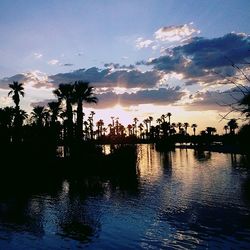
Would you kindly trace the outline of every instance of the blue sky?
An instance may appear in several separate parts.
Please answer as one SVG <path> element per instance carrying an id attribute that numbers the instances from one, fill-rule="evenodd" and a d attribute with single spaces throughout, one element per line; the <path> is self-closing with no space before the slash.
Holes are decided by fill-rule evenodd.
<path id="1" fill-rule="evenodd" d="M 211 48 L 212 44 L 222 42 L 229 46 L 237 46 L 246 48 L 240 55 L 237 62 L 248 59 L 245 53 L 249 44 L 250 25 L 249 20 L 250 1 L 244 0 L 212 0 L 208 1 L 186 0 L 181 1 L 173 0 L 132 0 L 122 1 L 116 0 L 98 1 L 76 0 L 72 1 L 60 0 L 0 0 L 0 80 L 1 107 L 11 102 L 4 98 L 6 85 L 10 81 L 15 79 L 23 81 L 27 87 L 27 99 L 23 102 L 24 108 L 31 109 L 30 103 L 41 102 L 54 97 L 49 93 L 58 85 L 57 79 L 63 80 L 64 75 L 57 76 L 61 73 L 67 73 L 83 77 L 94 83 L 95 87 L 122 87 L 126 89 L 116 89 L 116 94 L 129 88 L 132 92 L 141 91 L 133 99 L 131 95 L 127 99 L 127 92 L 124 97 L 121 92 L 119 98 L 127 109 L 133 107 L 130 111 L 131 115 L 132 110 L 143 110 L 142 106 L 152 104 L 150 108 L 154 114 L 157 109 L 161 113 L 164 109 L 174 111 L 178 107 L 179 120 L 182 116 L 189 117 L 187 112 L 198 112 L 202 109 L 197 107 L 192 103 L 194 99 L 199 101 L 207 96 L 207 91 L 224 90 L 233 87 L 228 84 L 218 87 L 217 79 L 212 78 L 204 74 L 200 74 L 201 70 L 219 69 L 221 73 L 229 72 L 231 67 L 225 62 L 215 65 L 214 61 L 210 60 L 210 66 L 201 64 L 198 58 L 198 46 L 207 46 Z M 114 94 L 114 89 L 108 89 L 100 99 L 106 105 L 100 103 L 99 109 L 112 107 L 111 102 L 118 98 Z M 176 105 L 168 95 L 177 86 L 177 97 L 182 98 Z M 223 55 L 235 56 L 231 50 L 214 46 L 217 54 L 223 49 Z M 187 64 L 195 58 L 194 65 L 199 65 L 199 69 L 192 67 L 183 69 L 179 66 L 183 63 Z M 209 112 L 222 112 L 221 108 L 205 109 L 208 103 L 204 101 L 203 110 Z M 194 98 L 198 91 L 205 93 L 200 99 Z M 181 61 L 179 53 L 185 53 L 186 62 Z M 205 41 L 195 41 L 195 37 L 202 37 Z M 236 32 L 234 37 L 225 36 L 231 32 Z M 147 85 L 147 79 L 152 79 L 153 85 Z M 194 96 L 186 101 L 184 94 Z M 24 77 L 18 78 L 17 74 L 30 74 Z M 150 95 L 159 96 L 159 101 L 154 98 L 150 99 Z M 133 101 L 138 99 L 142 101 L 132 105 Z M 80 75 L 78 69 L 86 69 Z M 217 58 L 215 62 L 220 62 L 222 58 Z M 165 94 L 165 102 L 160 100 Z M 190 53 L 191 46 L 196 48 Z M 121 66 L 127 66 L 132 65 L 130 69 Z M 32 74 L 32 83 L 28 83 Z M 178 35 L 173 37 L 171 31 Z M 156 87 L 160 92 L 156 95 Z M 215 123 L 217 119 L 213 119 L 211 123 Z M 206 60 L 207 54 L 201 60 Z M 145 71 L 151 71 L 146 76 Z M 169 89 L 161 90 L 164 86 Z M 158 106 L 153 109 L 155 102 Z M 48 83 L 44 80 L 48 76 Z M 175 67 L 169 66 L 176 63 Z M 210 67 L 212 62 L 214 67 Z M 163 82 L 163 86 L 158 85 Z M 149 93 L 154 88 L 153 93 Z"/>

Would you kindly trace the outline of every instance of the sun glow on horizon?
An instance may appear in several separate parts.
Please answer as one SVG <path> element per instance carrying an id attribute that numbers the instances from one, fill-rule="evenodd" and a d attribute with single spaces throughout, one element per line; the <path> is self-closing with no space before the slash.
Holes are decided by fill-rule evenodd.
<path id="1" fill-rule="evenodd" d="M 139 120 L 137 124 L 142 123 L 144 126 L 143 120 L 151 116 L 153 117 L 152 125 L 154 126 L 157 125 L 156 120 L 161 117 L 162 113 L 166 115 L 169 111 L 172 114 L 171 119 L 171 123 L 175 123 L 182 122 L 180 123 L 188 122 L 190 126 L 188 130 L 191 135 L 192 133 L 191 125 L 194 123 L 198 125 L 197 130 L 198 134 L 201 130 L 205 130 L 208 126 L 216 128 L 219 134 L 223 133 L 223 128 L 226 122 L 220 122 L 220 118 L 217 112 L 211 110 L 197 111 L 190 111 L 185 109 L 185 106 L 174 106 L 170 105 L 166 106 L 162 105 L 146 104 L 134 106 L 125 107 L 119 104 L 112 106 L 114 107 L 103 109 L 97 109 L 91 108 L 85 109 L 86 113 L 86 118 L 91 110 L 95 110 L 94 123 L 101 119 L 104 121 L 105 127 L 112 123 L 112 118 L 117 119 L 118 118 L 119 123 L 123 124 L 126 128 L 128 124 L 133 124 L 135 116 Z"/>

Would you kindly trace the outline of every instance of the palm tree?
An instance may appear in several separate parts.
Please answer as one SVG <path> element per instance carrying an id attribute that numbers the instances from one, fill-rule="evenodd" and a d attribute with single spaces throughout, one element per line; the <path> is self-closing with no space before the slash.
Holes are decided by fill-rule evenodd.
<path id="1" fill-rule="evenodd" d="M 150 131 L 152 120 L 153 122 L 153 118 L 154 117 L 150 116 L 148 118 L 149 127 L 149 131 Z"/>
<path id="2" fill-rule="evenodd" d="M 193 130 L 193 134 L 195 137 L 196 127 L 197 129 L 197 124 L 192 124 L 191 127 Z"/>
<path id="3" fill-rule="evenodd" d="M 229 126 L 227 125 L 224 126 L 225 133 L 226 135 L 229 128 Z"/>
<path id="4" fill-rule="evenodd" d="M 181 129 L 183 125 L 180 121 L 179 123 L 178 121 L 177 126 L 179 130 L 179 135 L 181 133 Z"/>
<path id="5" fill-rule="evenodd" d="M 16 109 L 19 109 L 20 97 L 20 95 L 24 97 L 24 93 L 23 89 L 24 91 L 23 83 L 19 83 L 16 81 L 14 81 L 13 84 L 9 84 L 9 86 L 12 90 L 8 93 L 8 96 L 12 95 L 12 98 L 16 106 Z"/>
<path id="6" fill-rule="evenodd" d="M 0 127 L 7 128 L 8 128 L 12 127 L 13 121 L 15 114 L 15 109 L 12 107 L 5 107 L 4 109 L 0 108 Z"/>
<path id="7" fill-rule="evenodd" d="M 14 126 L 18 127 L 20 123 L 19 120 L 19 112 L 20 106 L 19 108 L 20 99 L 20 95 L 24 97 L 24 91 L 23 83 L 18 83 L 17 81 L 13 81 L 13 84 L 9 84 L 9 86 L 11 89 L 11 91 L 9 91 L 8 96 L 12 95 L 12 98 L 15 104 L 15 113 L 14 122 Z"/>
<path id="8" fill-rule="evenodd" d="M 162 122 L 165 122 L 166 115 L 162 114 L 161 116 Z"/>
<path id="9" fill-rule="evenodd" d="M 56 122 L 60 112 L 62 110 L 60 106 L 60 102 L 49 102 L 48 104 L 50 115 L 51 113 L 51 123 L 53 126 Z"/>
<path id="10" fill-rule="evenodd" d="M 140 131 L 140 138 L 142 138 L 142 133 L 144 126 L 141 122 L 138 126 L 138 127 Z"/>
<path id="11" fill-rule="evenodd" d="M 133 120 L 134 122 L 134 132 L 137 137 L 137 122 L 139 121 L 138 118 L 135 117 Z"/>
<path id="12" fill-rule="evenodd" d="M 161 118 L 157 118 L 156 121 L 157 124 L 158 122 L 159 126 L 162 122 L 162 119 Z"/>
<path id="13" fill-rule="evenodd" d="M 102 136 L 103 128 L 104 123 L 102 119 L 99 120 L 99 122 L 98 120 L 96 124 L 97 128 L 97 135 L 98 137 Z"/>
<path id="14" fill-rule="evenodd" d="M 212 134 L 216 133 L 216 128 L 212 127 L 208 127 L 207 126 L 206 131 L 208 135 L 214 135 Z"/>
<path id="15" fill-rule="evenodd" d="M 133 135 L 132 134 L 132 125 L 130 124 L 129 123 L 127 127 L 129 136 Z"/>
<path id="16" fill-rule="evenodd" d="M 44 106 L 35 106 L 33 109 L 32 113 L 31 111 L 32 119 L 34 119 L 36 124 L 38 127 L 42 127 L 44 124 L 46 112 Z"/>
<path id="17" fill-rule="evenodd" d="M 169 120 L 169 125 L 170 123 L 170 118 L 172 115 L 170 112 L 166 114 L 166 118 L 167 116 Z"/>
<path id="18" fill-rule="evenodd" d="M 148 127 L 149 119 L 147 118 L 148 119 L 144 119 L 143 122 L 146 126 L 146 133 L 150 132 L 147 130 L 149 130 Z"/>
<path id="19" fill-rule="evenodd" d="M 90 115 L 88 119 L 90 124 L 89 123 L 90 133 L 90 138 L 93 139 L 94 137 L 94 133 L 93 126 L 94 128 L 93 118 L 95 114 L 95 113 L 96 112 L 92 111 L 91 110 Z"/>
<path id="20" fill-rule="evenodd" d="M 187 128 L 189 127 L 189 123 L 185 122 L 184 125 L 186 135 L 187 133 Z"/>
<path id="21" fill-rule="evenodd" d="M 75 100 L 77 103 L 77 136 L 82 139 L 83 131 L 83 106 L 82 108 L 83 102 L 90 103 L 97 103 L 98 101 L 97 97 L 95 97 L 93 91 L 93 87 L 91 87 L 89 86 L 89 82 L 77 81 L 76 81 L 74 85 L 74 94 Z"/>
<path id="22" fill-rule="evenodd" d="M 53 92 L 58 98 L 59 102 L 61 102 L 63 100 L 67 101 L 66 102 L 66 115 L 67 119 L 66 123 L 67 133 L 67 137 L 72 139 L 73 137 L 73 118 L 72 105 L 74 102 L 74 97 L 73 93 L 74 87 L 72 84 L 59 84 L 59 85 L 58 89 L 54 90 Z"/>
<path id="23" fill-rule="evenodd" d="M 239 128 L 238 127 L 238 123 L 237 125 L 236 119 L 232 119 L 226 124 L 228 125 L 230 130 L 230 134 L 235 134 L 235 129 Z"/>

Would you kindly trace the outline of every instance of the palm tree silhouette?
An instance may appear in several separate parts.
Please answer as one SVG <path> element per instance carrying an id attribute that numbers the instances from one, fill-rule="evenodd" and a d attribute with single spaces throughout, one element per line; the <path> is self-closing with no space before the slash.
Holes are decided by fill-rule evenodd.
<path id="1" fill-rule="evenodd" d="M 228 125 L 230 130 L 230 134 L 235 134 L 235 129 L 239 128 L 238 127 L 238 123 L 237 125 L 236 119 L 232 119 L 226 124 Z"/>
<path id="2" fill-rule="evenodd" d="M 89 86 L 89 82 L 77 81 L 76 81 L 74 85 L 74 97 L 77 104 L 77 123 L 76 121 L 77 127 L 77 134 L 78 138 L 82 139 L 83 133 L 83 106 L 82 108 L 83 102 L 90 103 L 97 103 L 98 101 L 97 97 L 95 97 L 93 91 L 93 87 L 91 87 Z"/>
<path id="3" fill-rule="evenodd" d="M 179 135 L 181 133 L 181 129 L 183 125 L 180 121 L 179 123 L 178 121 L 177 126 L 179 130 Z"/>
<path id="4" fill-rule="evenodd" d="M 32 118 L 35 122 L 36 124 L 39 128 L 43 127 L 45 119 L 46 114 L 46 110 L 45 110 L 44 106 L 35 106 L 33 109 L 32 113 L 31 111 Z"/>
<path id="5" fill-rule="evenodd" d="M 19 109 L 20 97 L 20 95 L 24 97 L 24 93 L 23 89 L 24 91 L 23 83 L 19 83 L 16 81 L 14 81 L 13 84 L 9 84 L 9 86 L 12 90 L 8 93 L 8 96 L 12 95 L 12 98 L 16 106 L 16 109 Z"/>
<path id="6" fill-rule="evenodd" d="M 189 123 L 185 122 L 184 125 L 186 135 L 187 133 L 187 128 L 189 127 Z"/>
<path id="7" fill-rule="evenodd" d="M 153 117 L 151 116 L 148 117 L 149 128 L 149 132 L 150 132 L 151 126 L 152 120 L 153 122 Z"/>
<path id="8" fill-rule="evenodd" d="M 225 134 L 227 134 L 227 132 L 229 128 L 229 127 L 230 126 L 226 125 L 223 127 L 225 131 Z"/>
<path id="9" fill-rule="evenodd" d="M 170 118 L 172 115 L 170 112 L 166 114 L 166 118 L 167 116 L 169 120 L 169 125 L 170 123 Z"/>
<path id="10" fill-rule="evenodd" d="M 15 113 L 14 122 L 14 126 L 18 127 L 20 125 L 19 118 L 20 113 L 19 112 L 20 106 L 19 108 L 20 99 L 20 95 L 24 97 L 24 91 L 23 83 L 18 83 L 17 81 L 13 81 L 13 84 L 9 84 L 9 86 L 11 89 L 11 91 L 9 91 L 8 96 L 12 95 L 12 98 L 15 104 Z"/>
<path id="11" fill-rule="evenodd" d="M 63 100 L 67 101 L 66 102 L 66 115 L 67 119 L 66 123 L 67 133 L 66 137 L 70 138 L 71 140 L 73 137 L 73 118 L 72 105 L 74 102 L 74 97 L 73 93 L 74 87 L 72 84 L 59 84 L 59 85 L 58 89 L 54 90 L 53 92 L 58 98 L 59 102 L 61 102 Z"/>
<path id="12" fill-rule="evenodd" d="M 197 124 L 192 124 L 191 127 L 193 130 L 193 134 L 195 137 L 196 127 L 197 129 Z"/>
<path id="13" fill-rule="evenodd" d="M 216 133 L 216 128 L 212 127 L 206 127 L 206 131 L 208 135 L 214 135 L 212 134 Z"/>
<path id="14" fill-rule="evenodd" d="M 135 117 L 133 120 L 134 122 L 134 132 L 137 137 L 137 122 L 139 121 L 138 118 Z"/>
<path id="15" fill-rule="evenodd" d="M 48 103 L 49 111 L 50 115 L 51 113 L 51 125 L 53 126 L 57 120 L 58 117 L 60 112 L 63 109 L 60 106 L 60 102 L 50 102 Z"/>

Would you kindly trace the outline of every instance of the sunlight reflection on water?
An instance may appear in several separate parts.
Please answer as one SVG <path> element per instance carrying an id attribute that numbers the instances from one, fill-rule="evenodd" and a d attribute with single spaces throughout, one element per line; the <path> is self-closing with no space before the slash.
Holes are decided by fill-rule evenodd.
<path id="1" fill-rule="evenodd" d="M 16 193 L 7 193 L 2 190 L 0 194 L 0 249 L 74 249 L 78 248 L 97 249 L 211 249 L 219 248 L 224 249 L 250 249 L 250 198 L 249 194 L 250 186 L 249 169 L 242 167 L 242 157 L 238 155 L 204 152 L 198 152 L 188 149 L 179 149 L 165 153 L 157 152 L 153 145 L 138 145 L 137 149 L 138 157 L 138 171 L 137 176 L 116 176 L 106 179 L 102 179 L 98 177 L 82 177 L 77 180 L 71 179 L 53 182 L 50 189 L 46 180 L 36 192 L 32 188 Z"/>

